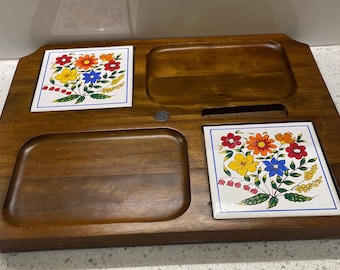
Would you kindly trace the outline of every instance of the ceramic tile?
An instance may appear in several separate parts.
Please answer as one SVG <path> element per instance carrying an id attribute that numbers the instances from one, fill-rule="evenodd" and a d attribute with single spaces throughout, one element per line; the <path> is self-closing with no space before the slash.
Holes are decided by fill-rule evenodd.
<path id="1" fill-rule="evenodd" d="M 211 126 L 204 126 L 204 133 L 213 212 L 215 219 L 291 216 L 340 215 L 339 200 L 333 180 L 313 125 L 311 122 L 289 122 L 285 123 L 253 124 Z"/>
<path id="2" fill-rule="evenodd" d="M 93 34 L 107 32 L 113 34 L 122 33 L 126 33 L 130 34 L 129 15 L 127 0 L 117 0 L 113 1 L 109 0 L 62 0 L 60 3 L 53 29 L 51 34 L 60 36 L 65 35 L 76 35 Z M 77 13 L 77 17 L 73 15 Z"/>
<path id="3" fill-rule="evenodd" d="M 133 57 L 133 46 L 120 46 L 118 47 L 83 48 L 68 50 L 46 50 L 44 56 L 38 81 L 31 109 L 32 112 L 47 111 L 76 110 L 125 107 L 132 107 Z"/>

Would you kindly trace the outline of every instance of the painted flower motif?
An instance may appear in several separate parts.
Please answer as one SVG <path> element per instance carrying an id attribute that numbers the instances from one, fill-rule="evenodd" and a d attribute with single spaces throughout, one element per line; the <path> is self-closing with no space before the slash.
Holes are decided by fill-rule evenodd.
<path id="1" fill-rule="evenodd" d="M 65 84 L 69 82 L 70 81 L 75 81 L 79 75 L 77 72 L 77 70 L 75 69 L 64 68 L 60 73 L 55 76 L 55 79 L 59 80 L 61 83 Z"/>
<path id="2" fill-rule="evenodd" d="M 120 62 L 118 62 L 114 60 L 111 60 L 103 66 L 106 67 L 103 69 L 107 70 L 112 71 L 116 70 L 120 68 Z"/>
<path id="3" fill-rule="evenodd" d="M 103 62 L 113 60 L 113 53 L 108 53 L 110 54 L 101 54 L 99 57 Z"/>
<path id="4" fill-rule="evenodd" d="M 302 145 L 298 145 L 297 143 L 291 143 L 289 147 L 286 148 L 287 153 L 288 151 L 288 156 L 291 158 L 301 159 L 303 157 L 307 156 L 307 152 L 305 151 L 306 147 Z"/>
<path id="5" fill-rule="evenodd" d="M 222 136 L 221 138 L 222 142 L 222 146 L 224 146 L 228 147 L 232 149 L 239 145 L 241 145 L 241 140 L 240 142 L 241 136 L 237 135 L 236 136 L 232 133 L 228 133 L 227 136 Z"/>
<path id="6" fill-rule="evenodd" d="M 239 174 L 243 176 L 247 174 L 248 170 L 249 172 L 253 172 L 256 170 L 256 166 L 257 166 L 259 162 L 254 161 L 254 156 L 250 155 L 249 156 L 245 156 L 239 153 L 238 152 L 235 156 L 234 161 L 231 161 L 228 166 L 230 169 L 234 170 Z"/>
<path id="7" fill-rule="evenodd" d="M 227 182 L 228 187 L 229 186 L 233 186 L 234 185 L 234 181 L 230 180 Z"/>
<path id="8" fill-rule="evenodd" d="M 101 75 L 100 77 L 101 72 L 96 72 L 92 70 L 90 73 L 85 73 L 84 72 L 83 77 L 84 75 L 83 80 L 85 80 L 85 83 L 90 83 L 88 82 L 94 83 L 98 80 L 101 79 Z"/>
<path id="9" fill-rule="evenodd" d="M 275 135 L 275 139 L 281 143 L 282 144 L 290 144 L 295 142 L 294 138 L 293 138 L 291 133 L 287 132 L 283 134 L 281 133 L 277 133 L 279 134 Z"/>
<path id="10" fill-rule="evenodd" d="M 250 150 L 253 150 L 254 155 L 258 155 L 260 152 L 262 156 L 266 156 L 268 152 L 269 153 L 273 153 L 272 148 L 276 148 L 277 147 L 274 143 L 273 145 L 274 140 L 269 138 L 269 136 L 267 135 L 262 136 L 262 135 L 258 133 L 254 136 L 250 136 L 248 141 L 245 142 L 249 145 L 246 147 Z"/>
<path id="11" fill-rule="evenodd" d="M 258 192 L 259 191 L 255 188 L 254 188 L 249 191 L 253 194 L 257 194 Z"/>
<path id="12" fill-rule="evenodd" d="M 64 65 L 70 63 L 72 58 L 72 56 L 69 56 L 65 54 L 60 57 L 57 57 L 55 63 L 60 65 Z"/>
<path id="13" fill-rule="evenodd" d="M 288 170 L 288 169 L 285 165 L 286 160 L 277 160 L 276 158 L 272 158 L 271 161 L 263 161 L 263 162 L 266 166 L 265 171 L 268 171 L 270 177 L 275 176 L 273 175 L 283 176 L 283 172 Z"/>
<path id="14" fill-rule="evenodd" d="M 98 59 L 93 55 L 86 54 L 85 56 L 79 56 L 79 58 L 75 61 L 75 65 L 80 69 L 88 70 L 89 69 L 93 67 L 98 64 Z"/>
<path id="15" fill-rule="evenodd" d="M 243 188 L 244 190 L 249 191 L 250 190 L 250 186 L 248 185 L 244 185 Z"/>
<path id="16" fill-rule="evenodd" d="M 237 188 L 241 188 L 242 184 L 239 182 L 238 182 L 233 185 Z"/>

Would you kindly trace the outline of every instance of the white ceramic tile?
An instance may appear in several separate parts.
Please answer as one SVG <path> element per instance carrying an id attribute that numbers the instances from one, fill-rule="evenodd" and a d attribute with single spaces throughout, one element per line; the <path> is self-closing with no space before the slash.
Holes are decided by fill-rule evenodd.
<path id="1" fill-rule="evenodd" d="M 15 72 L 17 63 L 18 63 L 18 60 L 7 60 L 3 61 L 0 61 L 0 118 L 8 95 L 9 90 L 12 80 L 12 78 Z"/>
<path id="2" fill-rule="evenodd" d="M 293 216 L 340 215 L 340 202 L 332 178 L 312 123 L 308 122 L 288 122 L 286 123 L 252 124 L 209 126 L 204 126 L 204 132 L 213 210 L 215 219 Z"/>
<path id="3" fill-rule="evenodd" d="M 133 57 L 133 46 L 120 46 L 118 47 L 107 47 L 53 50 L 49 50 L 45 51 L 40 73 L 31 109 L 31 112 L 71 110 L 98 109 L 103 108 L 132 107 Z"/>
<path id="4" fill-rule="evenodd" d="M 52 34 L 61 36 L 66 35 L 70 36 L 86 34 L 95 34 L 99 32 L 109 32 L 113 35 L 117 33 L 130 33 L 130 29 L 127 0 L 117 0 L 113 1 L 109 0 L 61 0 L 52 32 Z"/>

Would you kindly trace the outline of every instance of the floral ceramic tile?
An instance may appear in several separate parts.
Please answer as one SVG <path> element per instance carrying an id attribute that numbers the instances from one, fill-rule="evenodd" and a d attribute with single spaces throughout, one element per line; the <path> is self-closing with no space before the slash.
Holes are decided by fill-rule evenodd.
<path id="1" fill-rule="evenodd" d="M 340 215 L 340 209 L 339 197 L 314 128 L 312 122 L 289 122 L 285 123 L 253 124 L 210 126 L 203 126 L 204 134 L 213 212 L 214 218 L 219 219 L 294 216 Z"/>
<path id="2" fill-rule="evenodd" d="M 115 47 L 81 48 L 80 49 L 50 50 L 45 51 L 40 73 L 31 109 L 32 112 L 47 111 L 76 110 L 108 108 L 127 107 L 132 107 L 133 69 L 133 46 L 117 46 Z"/>

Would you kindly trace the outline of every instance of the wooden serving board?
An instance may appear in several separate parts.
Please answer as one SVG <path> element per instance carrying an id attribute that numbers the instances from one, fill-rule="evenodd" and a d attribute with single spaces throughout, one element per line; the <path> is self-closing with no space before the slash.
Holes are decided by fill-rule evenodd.
<path id="1" fill-rule="evenodd" d="M 340 216 L 322 217 L 292 217 L 215 220 L 212 215 L 211 202 L 202 127 L 206 125 L 300 121 L 310 121 L 314 124 L 337 185 L 340 183 L 340 145 L 338 141 L 340 126 L 339 116 L 324 83 L 308 46 L 292 40 L 281 34 L 270 35 L 123 41 L 49 45 L 20 60 L 14 78 L 0 123 L 0 198 L 3 209 L 0 219 L 0 251 L 13 251 L 160 244 L 200 242 L 273 240 L 340 237 Z M 31 113 L 30 109 L 44 52 L 49 49 L 114 46 L 134 45 L 134 73 L 133 104 L 132 108 L 121 108 Z"/>

